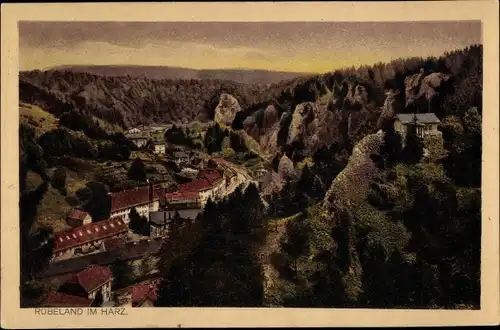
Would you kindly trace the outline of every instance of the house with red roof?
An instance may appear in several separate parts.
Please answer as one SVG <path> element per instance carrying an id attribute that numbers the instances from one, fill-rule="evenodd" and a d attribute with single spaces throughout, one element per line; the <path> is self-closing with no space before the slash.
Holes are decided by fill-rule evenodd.
<path id="1" fill-rule="evenodd" d="M 111 238 L 126 237 L 128 233 L 128 226 L 122 218 L 115 218 L 107 220 L 101 221 L 88 224 L 67 230 L 54 233 L 55 235 L 52 261 L 56 261 L 73 257 L 76 254 L 84 254 L 102 251 L 104 250 L 104 241 Z"/>
<path id="2" fill-rule="evenodd" d="M 135 208 L 138 214 L 147 218 L 149 216 L 149 212 L 153 212 L 158 211 L 160 202 L 160 197 L 162 189 L 153 189 L 152 185 L 139 187 L 118 192 L 110 193 L 111 201 L 111 209 L 110 218 L 123 217 L 126 223 L 130 222 L 129 215 L 130 211 Z"/>
<path id="3" fill-rule="evenodd" d="M 132 307 L 154 307 L 154 304 L 158 298 L 158 283 L 147 283 L 145 284 L 140 284 L 136 285 L 132 288 L 131 297 L 131 301 Z"/>
<path id="4" fill-rule="evenodd" d="M 75 208 L 74 208 L 68 213 L 67 220 L 68 225 L 73 226 L 71 227 L 76 227 L 88 224 L 92 222 L 92 217 L 86 212 L 82 210 Z"/>
<path id="5" fill-rule="evenodd" d="M 238 178 L 237 172 L 233 169 L 234 164 L 220 157 L 213 157 L 209 159 L 207 164 L 207 168 L 218 168 L 222 170 L 223 171 L 226 182 L 226 186 L 228 187 L 231 185 L 237 184 Z"/>
<path id="6" fill-rule="evenodd" d="M 218 199 L 224 196 L 225 188 L 225 178 L 222 173 L 219 169 L 209 169 L 207 170 L 200 170 L 196 179 L 190 182 L 179 185 L 179 192 L 184 193 L 189 193 L 195 192 L 199 194 L 199 200 L 202 207 L 203 207 L 210 197 L 214 200 Z"/>
<path id="7" fill-rule="evenodd" d="M 94 305 L 100 306 L 112 299 L 111 292 L 111 286 L 113 278 L 113 274 L 109 268 L 97 265 L 91 265 L 83 270 L 75 274 L 59 288 L 58 292 L 64 294 L 83 298 L 92 301 Z M 77 301 L 84 302 L 81 299 Z M 74 303 L 78 300 L 75 298 Z"/>
<path id="8" fill-rule="evenodd" d="M 161 277 L 156 274 L 154 274 L 152 278 L 139 283 L 134 284 L 130 286 L 116 291 L 115 294 L 115 299 L 117 306 L 126 307 L 153 307 L 158 297 L 158 293 L 159 285 L 161 282 Z"/>

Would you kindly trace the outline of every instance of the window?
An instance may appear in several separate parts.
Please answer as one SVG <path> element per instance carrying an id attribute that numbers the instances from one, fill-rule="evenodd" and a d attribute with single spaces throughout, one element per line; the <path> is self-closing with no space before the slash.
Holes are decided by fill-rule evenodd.
<path id="1" fill-rule="evenodd" d="M 112 223 L 109 225 L 113 228 L 114 228 L 114 224 Z"/>
<path id="2" fill-rule="evenodd" d="M 83 234 L 80 230 L 78 233 L 81 238 L 83 235 Z"/>
<path id="3" fill-rule="evenodd" d="M 103 226 L 104 230 L 107 230 L 107 226 L 103 225 L 105 226 Z"/>
<path id="4" fill-rule="evenodd" d="M 69 240 L 70 240 L 70 238 L 67 234 L 66 239 Z"/>
<path id="5" fill-rule="evenodd" d="M 90 230 L 87 230 L 88 235 L 89 234 L 92 234 Z"/>
<path id="6" fill-rule="evenodd" d="M 78 237 L 74 234 L 71 235 L 76 239 Z"/>

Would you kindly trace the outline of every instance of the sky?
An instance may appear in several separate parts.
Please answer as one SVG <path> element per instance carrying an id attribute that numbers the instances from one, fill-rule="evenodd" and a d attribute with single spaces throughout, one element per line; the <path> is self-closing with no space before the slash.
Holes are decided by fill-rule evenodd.
<path id="1" fill-rule="evenodd" d="M 154 22 L 19 22 L 20 70 L 46 69 L 63 65 L 145 65 L 181 67 L 199 69 L 219 69 L 236 68 L 259 69 L 278 71 L 323 73 L 343 67 L 386 62 L 396 58 L 418 56 L 438 56 L 447 51 L 481 43 L 481 23 L 476 21 L 450 21 L 446 22 Z"/>

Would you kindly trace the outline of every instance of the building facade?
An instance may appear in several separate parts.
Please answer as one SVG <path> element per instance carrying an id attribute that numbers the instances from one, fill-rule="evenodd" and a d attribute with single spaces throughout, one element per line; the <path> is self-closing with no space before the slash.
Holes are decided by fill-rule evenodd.
<path id="1" fill-rule="evenodd" d="M 112 300 L 112 294 L 111 287 L 113 278 L 111 270 L 107 267 L 96 265 L 91 265 L 74 275 L 60 287 L 58 291 L 67 294 L 86 298 L 93 301 L 95 305 L 100 306 L 103 304 Z"/>
<path id="2" fill-rule="evenodd" d="M 71 258 L 78 254 L 85 254 L 103 251 L 105 250 L 104 243 L 106 239 L 123 237 L 127 236 L 128 230 L 127 224 L 120 217 L 108 220 L 92 223 L 71 229 L 55 233 L 54 245 L 52 261 L 57 261 Z"/>
<path id="3" fill-rule="evenodd" d="M 441 133 L 438 130 L 438 125 L 440 121 L 434 113 L 423 113 L 419 114 L 411 113 L 406 114 L 397 114 L 394 118 L 394 129 L 401 134 L 404 138 L 413 124 L 416 129 L 417 136 L 422 138 L 426 135 L 437 135 Z"/>
<path id="4" fill-rule="evenodd" d="M 73 227 L 78 227 L 84 225 L 90 224 L 92 221 L 92 217 L 86 212 L 75 208 L 70 211 L 67 217 L 67 224 Z"/>
<path id="5" fill-rule="evenodd" d="M 149 212 L 154 212 L 159 210 L 161 189 L 153 189 L 152 185 L 135 188 L 114 193 L 110 193 L 111 201 L 111 207 L 110 220 L 118 217 L 122 218 L 128 224 L 130 221 L 129 214 L 134 207 L 140 216 L 149 217 Z"/>
<path id="6" fill-rule="evenodd" d="M 154 153 L 160 155 L 164 155 L 165 153 L 165 145 L 163 144 L 155 144 L 154 149 Z"/>

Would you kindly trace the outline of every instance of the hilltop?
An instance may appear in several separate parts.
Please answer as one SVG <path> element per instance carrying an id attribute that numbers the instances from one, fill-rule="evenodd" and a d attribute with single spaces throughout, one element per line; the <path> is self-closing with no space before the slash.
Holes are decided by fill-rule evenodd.
<path id="1" fill-rule="evenodd" d="M 300 76 L 313 75 L 312 73 L 301 73 L 251 69 L 197 69 L 167 66 L 118 65 L 69 65 L 54 67 L 48 70 L 53 71 L 84 72 L 101 76 L 118 76 L 145 77 L 151 79 L 192 80 L 190 79 L 201 80 L 221 80 L 232 81 L 245 84 L 268 84 L 277 83 L 283 80 L 289 80 Z"/>

